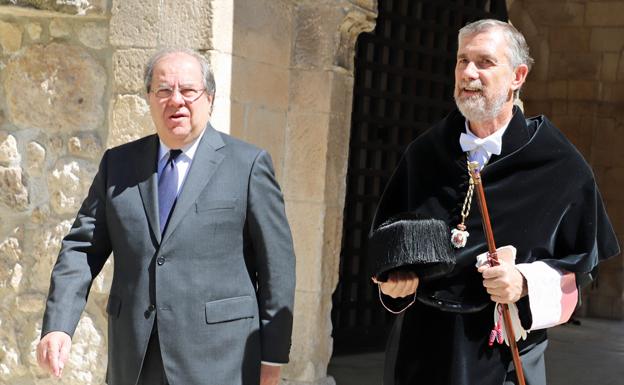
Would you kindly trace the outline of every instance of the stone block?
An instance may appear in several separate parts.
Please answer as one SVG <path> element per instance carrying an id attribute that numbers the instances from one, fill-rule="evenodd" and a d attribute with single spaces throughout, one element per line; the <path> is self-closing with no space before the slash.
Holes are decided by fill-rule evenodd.
<path id="1" fill-rule="evenodd" d="M 104 119 L 103 101 L 102 97 L 106 87 L 107 78 L 105 69 L 86 51 L 80 47 L 67 44 L 52 43 L 48 45 L 32 45 L 10 59 L 4 71 L 4 83 L 9 114 L 13 123 L 23 128 L 38 128 L 50 133 L 62 131 L 94 130 L 102 124 Z"/>
<path id="2" fill-rule="evenodd" d="M 341 71 L 334 71 L 331 85 L 332 89 L 330 103 L 330 111 L 334 114 L 341 114 L 350 118 L 352 109 L 353 99 L 354 81 L 353 74 Z"/>
<path id="3" fill-rule="evenodd" d="M 160 2 L 162 5 L 162 15 L 159 21 L 158 27 L 161 31 L 159 38 L 161 45 L 170 46 L 181 46 L 200 50 L 211 49 L 212 30 L 211 28 L 212 16 L 211 1 L 191 1 L 165 0 Z"/>
<path id="4" fill-rule="evenodd" d="M 5 165 L 18 165 L 21 159 L 17 146 L 17 142 L 14 136 L 0 130 L 0 164 Z"/>
<path id="5" fill-rule="evenodd" d="M 68 141 L 68 153 L 71 155 L 87 159 L 99 161 L 103 151 L 100 139 L 97 135 L 90 133 L 83 133 L 71 137 Z"/>
<path id="6" fill-rule="evenodd" d="M 78 38 L 82 44 L 83 44 L 87 47 L 94 49 L 102 49 L 108 47 L 108 35 L 109 35 L 107 26 L 99 23 L 93 22 L 83 24 L 78 31 Z"/>
<path id="7" fill-rule="evenodd" d="M 50 215 L 50 211 L 49 206 L 45 205 L 34 208 L 33 210 L 30 218 L 32 222 L 38 225 L 42 224 L 48 220 Z"/>
<path id="8" fill-rule="evenodd" d="M 604 53 L 603 56 L 601 74 L 601 80 L 606 81 L 616 81 L 618 74 L 618 64 L 620 61 L 620 53 Z M 624 63 L 623 66 L 623 70 L 622 75 L 624 75 Z M 624 80 L 624 76 L 622 76 L 622 80 Z"/>
<path id="9" fill-rule="evenodd" d="M 291 49 L 291 42 L 293 23 L 293 2 L 285 0 L 259 0 L 261 1 L 246 2 L 245 6 L 237 7 L 234 14 L 233 47 L 234 54 L 252 60 L 271 64 L 285 68 L 290 67 Z"/>
<path id="10" fill-rule="evenodd" d="M 610 319 L 615 319 L 617 315 L 621 314 L 621 296 L 616 298 L 604 296 L 599 293 L 593 293 L 586 298 L 587 314 L 588 317 L 594 317 Z"/>
<path id="11" fill-rule="evenodd" d="M 230 124 L 229 133 L 234 136 L 243 138 L 246 137 L 246 133 L 248 122 L 248 118 L 249 112 L 253 107 L 253 105 L 240 103 L 236 102 L 231 102 L 229 106 L 230 114 L 229 113 L 230 120 Z M 283 140 L 282 143 L 283 146 Z"/>
<path id="12" fill-rule="evenodd" d="M 316 67 L 327 68 L 333 64 L 339 41 L 339 34 L 336 33 L 341 25 L 344 14 L 334 6 L 327 4 L 321 5 L 314 3 L 302 3 L 295 9 L 294 26 L 294 42 L 292 58 L 292 63 L 295 67 L 302 68 L 312 68 Z"/>
<path id="13" fill-rule="evenodd" d="M 598 102 L 594 100 L 590 101 L 576 101 L 572 100 L 568 102 L 568 108 L 570 112 L 576 115 L 580 115 L 586 117 L 593 117 L 597 113 L 598 109 Z"/>
<path id="14" fill-rule="evenodd" d="M 593 153 L 592 164 L 596 166 L 607 167 L 624 167 L 624 154 L 621 150 L 624 145 L 624 138 L 621 134 L 623 128 L 616 126 L 614 118 L 600 118 L 595 121 L 596 133 L 593 143 Z"/>
<path id="15" fill-rule="evenodd" d="M 29 274 L 30 280 L 30 284 L 29 289 L 43 293 L 47 293 L 50 281 L 50 274 L 55 263 L 61 246 L 61 241 L 71 228 L 72 221 L 66 220 L 54 225 L 48 225 L 38 226 L 26 234 L 26 238 L 27 246 L 31 251 L 34 263 Z"/>
<path id="16" fill-rule="evenodd" d="M 110 44 L 114 46 L 131 47 L 157 47 L 160 43 L 159 39 L 162 28 L 160 21 L 160 15 L 163 15 L 163 1 L 116 0 L 113 0 L 111 9 L 110 30 Z"/>
<path id="17" fill-rule="evenodd" d="M 567 101 L 553 101 L 552 104 L 552 110 L 551 110 L 553 115 L 564 115 L 568 113 L 568 105 Z"/>
<path id="18" fill-rule="evenodd" d="M 332 92 L 332 83 L 335 75 L 332 71 L 317 69 L 313 70 L 297 69 L 293 69 L 291 73 L 290 90 L 290 111 L 323 112 L 327 113 L 331 112 L 330 103 Z"/>
<path id="19" fill-rule="evenodd" d="M 328 136 L 327 143 L 327 160 L 325 186 L 325 200 L 327 204 L 335 207 L 343 205 L 346 193 L 346 178 L 348 162 L 350 130 L 350 112 L 343 113 L 338 113 L 330 115 Z"/>
<path id="20" fill-rule="evenodd" d="M 302 114 L 288 114 L 288 127 L 286 135 L 286 150 L 284 167 L 284 192 L 287 199 L 311 202 L 324 202 L 327 161 L 328 133 L 330 115 L 318 113 Z"/>
<path id="21" fill-rule="evenodd" d="M 550 48 L 546 39 L 539 39 L 536 43 L 531 45 L 531 53 L 535 61 L 530 73 L 529 77 L 531 81 L 545 81 L 550 80 L 549 76 Z"/>
<path id="22" fill-rule="evenodd" d="M 547 82 L 547 91 L 546 96 L 550 99 L 560 99 L 565 100 L 567 97 L 567 91 L 568 85 L 566 80 L 556 80 Z"/>
<path id="23" fill-rule="evenodd" d="M 548 101 L 538 101 L 524 100 L 524 106 L 525 116 L 531 116 L 543 114 L 547 116 L 552 116 L 551 109 L 552 111 L 552 102 Z"/>
<path id="24" fill-rule="evenodd" d="M 120 94 L 131 93 L 142 95 L 146 93 L 143 77 L 146 64 L 150 57 L 154 54 L 155 50 L 133 49 L 122 49 L 114 52 L 112 57 L 114 82 L 113 87 L 115 92 Z"/>
<path id="25" fill-rule="evenodd" d="M 583 21 L 585 9 L 584 3 L 573 3 L 565 1 L 549 1 L 536 3 L 532 2 L 525 5 L 534 22 L 538 25 L 563 26 L 579 26 L 583 25 Z"/>
<path id="26" fill-rule="evenodd" d="M 589 26 L 624 26 L 624 3 L 617 1 L 594 1 L 586 3 L 585 16 L 585 24 Z"/>
<path id="27" fill-rule="evenodd" d="M 568 100 L 597 100 L 599 96 L 600 84 L 599 82 L 590 80 L 570 80 L 568 84 Z"/>
<path id="28" fill-rule="evenodd" d="M 326 378 L 327 365 L 331 356 L 332 348 L 331 332 L 332 328 L 330 316 L 331 310 L 331 294 L 322 296 L 317 292 L 311 292 L 297 291 L 295 299 L 293 342 L 291 350 L 291 361 L 284 369 L 283 376 L 290 381 L 310 383 Z"/>
<path id="29" fill-rule="evenodd" d="M 278 180 L 282 180 L 284 159 L 284 147 L 286 127 L 286 111 L 279 111 L 271 110 L 261 107 L 251 107 L 249 112 L 247 121 L 245 139 L 250 142 L 268 151 L 272 158 Z"/>
<path id="30" fill-rule="evenodd" d="M 231 85 L 231 96 L 234 101 L 245 103 L 250 103 L 280 110 L 287 110 L 288 106 L 289 84 L 289 73 L 288 69 L 276 67 L 272 65 L 243 59 L 235 57 L 232 64 Z"/>
<path id="31" fill-rule="evenodd" d="M 610 203 L 615 202 L 619 202 L 619 204 L 624 203 L 624 198 L 621 193 L 622 189 L 624 189 L 624 166 L 617 167 L 611 167 L 607 169 L 604 174 L 603 181 L 607 182 L 601 184 L 601 190 L 603 198 Z"/>
<path id="32" fill-rule="evenodd" d="M 624 27 L 622 28 L 593 28 L 591 34 L 591 40 L 590 44 L 592 52 L 620 52 L 624 46 Z"/>
<path id="33" fill-rule="evenodd" d="M 297 290 L 304 292 L 320 292 L 322 288 L 323 238 L 324 238 L 324 205 L 320 203 L 311 203 L 286 200 L 286 211 L 289 223 L 292 231 L 295 253 L 297 257 Z"/>
<path id="34" fill-rule="evenodd" d="M 50 22 L 49 27 L 49 32 L 51 37 L 56 38 L 64 38 L 69 37 L 72 33 L 72 26 L 68 23 L 66 19 L 60 18 L 55 18 Z"/>
<path id="35" fill-rule="evenodd" d="M 555 125 L 559 128 L 576 148 L 583 154 L 586 159 L 590 159 L 591 153 L 591 147 L 594 127 L 591 117 L 585 118 L 581 115 L 552 115 L 551 119 Z"/>
<path id="36" fill-rule="evenodd" d="M 27 154 L 26 171 L 31 175 L 39 175 L 43 172 L 46 153 L 45 148 L 37 142 L 32 141 L 28 144 L 27 149 Z"/>
<path id="37" fill-rule="evenodd" d="M 612 103 L 617 103 L 621 105 L 624 101 L 624 81 L 618 81 L 616 82 L 611 82 L 603 84 L 602 89 L 601 100 L 605 102 Z"/>
<path id="38" fill-rule="evenodd" d="M 0 166 L 0 201 L 13 210 L 22 211 L 27 208 L 29 201 L 28 191 L 23 183 L 22 170 L 20 167 L 6 167 Z"/>
<path id="39" fill-rule="evenodd" d="M 105 383 L 105 378 L 106 366 L 101 364 L 107 356 L 106 343 L 106 335 L 102 328 L 96 324 L 93 317 L 85 313 L 80 320 L 72 340 L 72 351 L 63 374 L 69 384 L 74 384 L 95 385 Z"/>
<path id="40" fill-rule="evenodd" d="M 564 53 L 551 53 L 549 67 L 549 76 L 551 80 L 581 79 L 585 80 L 594 79 L 599 79 L 602 56 L 590 53 L 566 52 Z"/>
<path id="41" fill-rule="evenodd" d="M 343 225 L 343 217 L 344 203 L 339 206 L 327 206 L 325 209 L 322 258 L 321 293 L 333 293 L 338 283 L 339 275 L 340 255 L 342 239 Z"/>
<path id="42" fill-rule="evenodd" d="M 58 161 L 53 170 L 48 177 L 48 189 L 50 193 L 50 203 L 51 207 L 56 214 L 65 215 L 75 215 L 87 194 L 88 189 L 97 170 L 96 164 L 83 161 L 63 159 Z"/>
<path id="43" fill-rule="evenodd" d="M 563 27 L 559 28 L 550 28 L 548 41 L 552 52 L 566 52 L 570 51 L 577 52 L 584 52 L 589 51 L 590 43 L 590 36 L 592 31 L 588 28 L 578 27 Z"/>
<path id="44" fill-rule="evenodd" d="M 16 301 L 16 305 L 17 309 L 21 312 L 30 313 L 42 313 L 44 309 L 46 297 L 42 295 L 36 294 L 25 294 L 17 296 Z"/>
<path id="45" fill-rule="evenodd" d="M 534 82 L 527 82 L 522 88 L 521 93 L 523 101 L 530 100 L 543 100 L 547 98 L 548 94 L 547 95 L 548 83 L 540 81 L 536 81 Z"/>
<path id="46" fill-rule="evenodd" d="M 22 32 L 18 26 L 12 23 L 6 22 L 0 20 L 0 45 L 4 53 L 8 54 L 16 52 L 21 47 L 22 37 Z"/>
<path id="47" fill-rule="evenodd" d="M 27 33 L 31 41 L 37 41 L 40 39 L 43 28 L 42 27 L 39 23 L 32 22 L 25 25 L 25 30 Z"/>
<path id="48" fill-rule="evenodd" d="M 142 98 L 135 95 L 119 95 L 115 100 L 111 114 L 111 124 L 106 145 L 108 148 L 132 141 L 155 132 L 155 128 L 152 121 L 147 102 Z"/>
<path id="49" fill-rule="evenodd" d="M 217 94 L 213 101 L 213 110 L 210 119 L 211 125 L 218 131 L 240 137 L 244 137 L 244 126 L 233 125 L 235 120 L 239 123 L 243 122 L 240 115 L 239 117 L 240 110 L 237 112 L 231 109 L 234 103 L 230 101 L 229 97 L 226 97 L 221 94 Z"/>
<path id="50" fill-rule="evenodd" d="M 22 7 L 32 7 L 36 9 L 50 11 L 57 13 L 80 16 L 83 16 L 87 14 L 97 14 L 101 15 L 105 13 L 106 9 L 106 0 L 3 0 L 0 4 L 6 4 L 8 3 Z"/>

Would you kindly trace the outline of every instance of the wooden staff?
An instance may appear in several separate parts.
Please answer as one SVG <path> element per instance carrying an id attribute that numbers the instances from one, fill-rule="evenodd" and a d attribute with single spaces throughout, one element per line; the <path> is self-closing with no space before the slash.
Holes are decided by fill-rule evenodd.
<path id="1" fill-rule="evenodd" d="M 481 181 L 481 177 L 479 171 L 479 164 L 476 162 L 469 162 L 468 167 L 469 167 L 470 175 L 474 183 L 477 194 L 479 206 L 482 218 L 482 223 L 488 246 L 490 265 L 495 266 L 500 264 L 498 260 L 497 251 L 492 230 L 483 187 Z M 519 353 L 511 320 L 511 315 L 507 304 L 501 304 L 503 311 L 503 317 L 507 335 L 510 345 L 514 365 L 519 385 L 526 385 Z"/>

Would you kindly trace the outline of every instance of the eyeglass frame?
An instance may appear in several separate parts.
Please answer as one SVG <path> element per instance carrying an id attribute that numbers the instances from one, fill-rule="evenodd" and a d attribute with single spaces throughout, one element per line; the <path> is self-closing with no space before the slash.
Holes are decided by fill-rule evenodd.
<path id="1" fill-rule="evenodd" d="M 177 91 L 185 102 L 189 103 L 193 103 L 199 99 L 206 90 L 204 86 L 196 97 L 192 98 L 185 97 L 182 92 L 183 90 L 187 90 L 200 91 L 190 87 L 181 89 L 179 86 L 173 87 L 175 88 L 167 87 L 159 88 L 155 90 L 148 91 L 153 94 L 157 98 L 161 100 L 166 100 L 172 98 L 177 89 Z M 172 93 L 168 96 L 158 96 L 157 93 L 161 91 L 168 91 Z"/>

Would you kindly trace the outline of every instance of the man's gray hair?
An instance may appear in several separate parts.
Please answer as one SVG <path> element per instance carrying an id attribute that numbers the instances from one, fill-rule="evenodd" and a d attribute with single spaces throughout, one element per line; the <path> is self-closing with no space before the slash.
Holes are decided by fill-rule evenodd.
<path id="1" fill-rule="evenodd" d="M 460 29 L 458 37 L 458 43 L 465 37 L 488 31 L 492 29 L 498 29 L 502 31 L 508 44 L 508 58 L 513 69 L 517 68 L 520 64 L 526 64 L 530 71 L 534 61 L 529 52 L 529 48 L 523 35 L 512 25 L 508 23 L 493 19 L 484 19 L 470 23 Z"/>
<path id="2" fill-rule="evenodd" d="M 167 47 L 159 50 L 151 56 L 146 65 L 144 73 L 144 85 L 148 94 L 150 91 L 154 67 L 163 58 L 172 54 L 181 53 L 188 55 L 196 59 L 200 65 L 205 90 L 208 95 L 214 96 L 216 87 L 213 73 L 212 72 L 210 64 L 207 59 L 195 51 L 187 48 Z"/>

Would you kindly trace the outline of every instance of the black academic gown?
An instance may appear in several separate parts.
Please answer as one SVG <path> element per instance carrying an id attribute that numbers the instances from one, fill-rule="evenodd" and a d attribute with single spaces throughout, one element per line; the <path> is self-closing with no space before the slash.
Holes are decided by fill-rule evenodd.
<path id="1" fill-rule="evenodd" d="M 590 282 L 600 261 L 619 253 L 619 247 L 590 168 L 577 150 L 545 116 L 526 119 L 518 108 L 514 108 L 513 117 L 504 135 L 501 155 L 492 157 L 481 173 L 495 239 L 498 246 L 512 245 L 517 248 L 516 264 L 543 261 L 552 266 L 574 272 L 580 285 Z M 488 337 L 493 324 L 493 304 L 482 285 L 482 279 L 475 266 L 475 255 L 488 251 L 477 203 L 474 198 L 466 225 L 470 234 L 466 247 L 455 250 L 456 266 L 445 278 L 420 283 L 418 291 L 419 301 L 398 317 L 388 347 L 386 369 L 386 384 L 405 385 L 502 385 L 510 376 L 511 356 L 507 345 L 487 346 Z M 459 136 L 465 129 L 465 120 L 457 109 L 410 144 L 387 186 L 377 210 L 372 229 L 392 217 L 407 212 L 426 218 L 442 219 L 453 229 L 460 221 L 460 213 L 469 182 L 465 156 L 459 144 Z M 545 347 L 546 331 L 530 331 L 528 338 L 518 343 L 523 359 Z M 527 329 L 531 323 L 527 297 L 517 303 L 523 325 Z M 527 381 L 529 385 L 542 382 L 530 379 L 544 377 L 543 373 L 530 373 L 532 364 L 528 363 Z M 402 303 L 384 297 L 388 305 L 400 307 Z M 430 304 L 442 304 L 442 310 Z"/>

